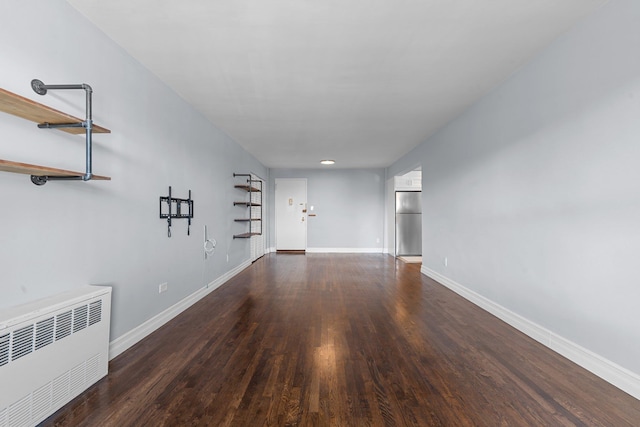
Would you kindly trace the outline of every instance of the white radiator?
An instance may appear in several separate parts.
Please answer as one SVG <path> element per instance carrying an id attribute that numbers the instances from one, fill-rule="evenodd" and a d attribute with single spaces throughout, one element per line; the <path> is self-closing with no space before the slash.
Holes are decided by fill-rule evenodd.
<path id="1" fill-rule="evenodd" d="M 110 318 L 111 287 L 87 286 L 82 288 L 39 300 L 19 306 L 0 310 L 0 427 L 34 426 L 52 414 L 107 374 Z"/>

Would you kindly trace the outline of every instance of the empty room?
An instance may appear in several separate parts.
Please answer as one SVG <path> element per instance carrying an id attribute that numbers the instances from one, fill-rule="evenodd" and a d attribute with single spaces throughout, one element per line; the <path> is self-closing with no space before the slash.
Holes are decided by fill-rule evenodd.
<path id="1" fill-rule="evenodd" d="M 633 0 L 471 0 L 426 1 L 194 0 L 179 2 L 142 0 L 3 0 L 0 4 L 0 257 L 0 426 L 640 426 L 640 190 L 640 2 Z"/>

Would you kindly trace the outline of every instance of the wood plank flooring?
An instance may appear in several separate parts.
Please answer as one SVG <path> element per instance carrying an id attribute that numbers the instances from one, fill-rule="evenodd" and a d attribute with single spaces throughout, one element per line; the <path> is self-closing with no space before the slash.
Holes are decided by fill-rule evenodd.
<path id="1" fill-rule="evenodd" d="M 537 343 L 433 281 L 420 274 L 420 264 L 406 264 L 382 254 L 313 254 L 301 255 L 269 254 L 110 363 L 110 375 L 50 418 L 43 425 L 70 426 L 532 426 L 640 426 L 640 402 Z"/>

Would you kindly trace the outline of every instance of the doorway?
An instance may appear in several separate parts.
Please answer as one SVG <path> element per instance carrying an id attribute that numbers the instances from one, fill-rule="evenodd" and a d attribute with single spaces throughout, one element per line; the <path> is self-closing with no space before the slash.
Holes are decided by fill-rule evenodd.
<path id="1" fill-rule="evenodd" d="M 289 251 L 306 251 L 307 241 L 307 178 L 275 178 L 275 230 L 276 250 Z"/>
<path id="2" fill-rule="evenodd" d="M 419 197 L 422 189 L 422 175 L 421 166 L 404 174 L 392 177 L 387 181 L 386 202 L 387 221 L 386 226 L 387 235 L 385 244 L 389 253 L 406 262 L 420 262 L 422 250 L 422 235 L 421 202 L 412 200 Z"/>

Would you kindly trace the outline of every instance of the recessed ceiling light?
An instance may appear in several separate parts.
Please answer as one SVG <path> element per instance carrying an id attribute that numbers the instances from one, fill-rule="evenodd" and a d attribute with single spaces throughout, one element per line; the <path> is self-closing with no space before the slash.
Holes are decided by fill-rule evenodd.
<path id="1" fill-rule="evenodd" d="M 327 159 L 325 160 L 321 160 L 320 163 L 324 165 L 331 165 L 335 164 L 335 160 L 331 160 Z"/>

